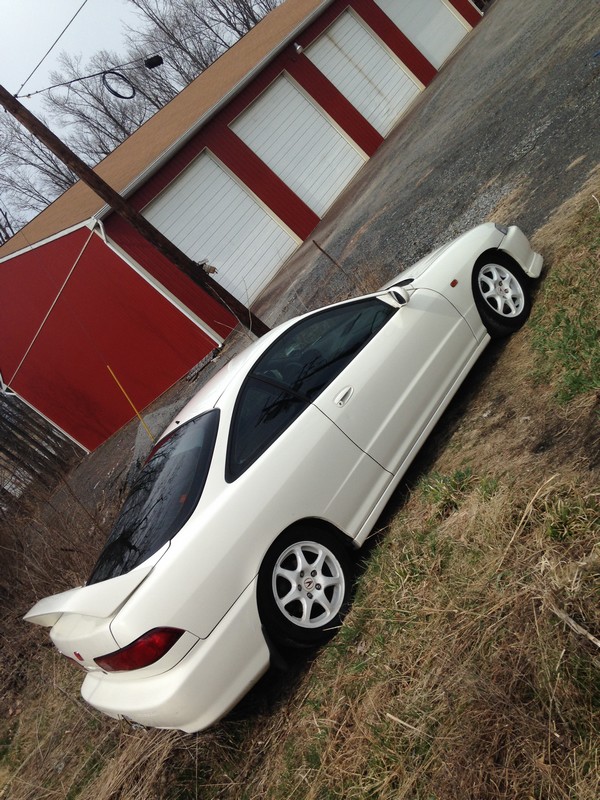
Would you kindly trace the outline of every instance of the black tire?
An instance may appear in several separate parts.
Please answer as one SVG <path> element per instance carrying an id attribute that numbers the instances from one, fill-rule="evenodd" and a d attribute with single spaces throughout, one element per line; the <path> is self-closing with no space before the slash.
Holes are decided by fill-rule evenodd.
<path id="1" fill-rule="evenodd" d="M 500 251 L 486 253 L 476 264 L 472 276 L 472 288 L 476 304 L 485 327 L 492 338 L 500 338 L 508 336 L 521 328 L 529 316 L 531 309 L 531 298 L 528 278 L 519 265 L 512 259 Z"/>
<path id="2" fill-rule="evenodd" d="M 279 644 L 297 647 L 313 647 L 328 641 L 337 631 L 349 606 L 351 593 L 352 561 L 348 548 L 339 535 L 316 527 L 305 526 L 285 531 L 268 550 L 260 569 L 257 589 L 259 614 L 269 636 Z"/>

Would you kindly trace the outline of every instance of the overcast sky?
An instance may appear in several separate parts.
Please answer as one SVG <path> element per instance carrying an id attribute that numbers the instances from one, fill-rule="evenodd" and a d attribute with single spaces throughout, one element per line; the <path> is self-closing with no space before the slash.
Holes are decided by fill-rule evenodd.
<path id="1" fill-rule="evenodd" d="M 14 95 L 81 5 L 84 0 L 0 0 L 0 83 Z M 87 0 L 74 21 L 51 53 L 19 94 L 31 92 L 47 87 L 50 83 L 49 74 L 56 66 L 56 57 L 64 50 L 73 55 L 83 55 L 84 61 L 99 49 L 111 49 L 123 52 L 123 20 L 133 23 L 134 19 L 127 0 Z M 38 100 L 21 98 L 21 102 L 35 114 L 41 109 Z"/>

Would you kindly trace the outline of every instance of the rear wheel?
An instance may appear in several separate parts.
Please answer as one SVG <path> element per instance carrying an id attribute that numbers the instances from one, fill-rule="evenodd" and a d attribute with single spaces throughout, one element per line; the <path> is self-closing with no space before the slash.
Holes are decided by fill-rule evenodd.
<path id="1" fill-rule="evenodd" d="M 269 635 L 281 644 L 303 647 L 319 645 L 331 638 L 339 627 L 349 604 L 351 583 L 352 563 L 348 549 L 337 535 L 325 530 L 304 527 L 287 531 L 278 538 L 268 551 L 260 570 L 258 580 L 258 593 L 259 613 Z"/>
<path id="2" fill-rule="evenodd" d="M 519 265 L 503 253 L 498 252 L 487 254 L 475 264 L 472 281 L 474 297 L 482 320 L 492 338 L 504 337 L 518 330 L 528 318 L 531 308 L 531 300 L 527 277 Z"/>

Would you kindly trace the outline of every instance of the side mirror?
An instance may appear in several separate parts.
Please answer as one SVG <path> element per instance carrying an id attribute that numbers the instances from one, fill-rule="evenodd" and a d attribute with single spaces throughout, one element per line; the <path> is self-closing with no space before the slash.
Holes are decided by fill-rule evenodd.
<path id="1" fill-rule="evenodd" d="M 407 290 L 402 286 L 394 286 L 389 289 L 388 292 L 396 303 L 401 306 L 406 304 L 409 302 L 410 296 Z"/>

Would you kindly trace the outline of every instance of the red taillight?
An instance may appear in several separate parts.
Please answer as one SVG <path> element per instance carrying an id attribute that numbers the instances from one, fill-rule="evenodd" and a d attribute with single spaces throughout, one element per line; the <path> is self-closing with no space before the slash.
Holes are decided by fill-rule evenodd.
<path id="1" fill-rule="evenodd" d="M 95 659 L 96 664 L 104 670 L 110 672 L 135 670 L 151 665 L 164 656 L 175 644 L 183 634 L 183 630 L 172 628 L 156 628 L 144 634 L 125 648 Z"/>

